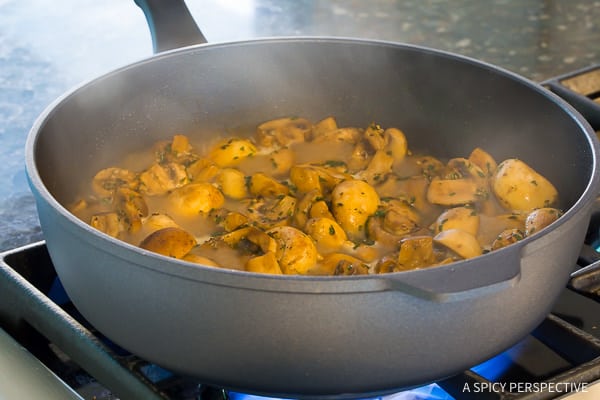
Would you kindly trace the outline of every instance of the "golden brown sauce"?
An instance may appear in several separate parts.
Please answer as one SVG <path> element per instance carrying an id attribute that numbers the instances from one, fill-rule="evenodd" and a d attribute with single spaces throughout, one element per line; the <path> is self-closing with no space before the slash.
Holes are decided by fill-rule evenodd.
<path id="1" fill-rule="evenodd" d="M 193 139 L 178 134 L 141 152 L 124 157 L 123 163 L 100 170 L 70 209 L 75 215 L 107 234 L 161 254 L 205 265 L 274 274 L 347 275 L 391 272 L 430 267 L 480 255 L 508 245 L 538 232 L 562 215 L 556 208 L 558 193 L 549 181 L 520 160 L 508 159 L 499 163 L 483 149 L 476 148 L 469 154 L 442 161 L 431 155 L 412 154 L 403 131 L 396 128 L 385 128 L 373 123 L 366 127 L 339 127 L 335 118 L 329 117 L 316 123 L 300 118 L 282 118 L 261 123 L 251 135 L 224 137 L 207 144 L 191 146 Z"/>

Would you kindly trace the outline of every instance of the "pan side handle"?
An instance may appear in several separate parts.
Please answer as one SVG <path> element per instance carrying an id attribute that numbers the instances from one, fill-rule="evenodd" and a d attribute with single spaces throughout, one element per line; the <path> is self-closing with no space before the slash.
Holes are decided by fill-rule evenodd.
<path id="1" fill-rule="evenodd" d="M 134 0 L 137 5 L 143 10 L 152 37 L 154 54 L 169 50 L 196 44 L 206 43 L 207 41 L 194 20 L 187 7 L 184 0 Z"/>
<path id="2" fill-rule="evenodd" d="M 458 301 L 508 289 L 516 285 L 521 277 L 521 253 L 518 247 L 506 252 L 500 251 L 485 258 L 475 258 L 452 264 L 399 274 L 391 274 L 388 288 L 402 292 L 431 301 L 441 302 Z"/>

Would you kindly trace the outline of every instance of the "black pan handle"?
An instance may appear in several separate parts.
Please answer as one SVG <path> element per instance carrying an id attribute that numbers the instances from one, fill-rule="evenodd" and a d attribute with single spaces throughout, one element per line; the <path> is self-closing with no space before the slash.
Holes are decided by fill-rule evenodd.
<path id="1" fill-rule="evenodd" d="M 184 0 L 134 0 L 137 5 L 143 10 L 152 37 L 154 53 L 157 53 L 178 48 L 207 42 L 188 9 Z"/>

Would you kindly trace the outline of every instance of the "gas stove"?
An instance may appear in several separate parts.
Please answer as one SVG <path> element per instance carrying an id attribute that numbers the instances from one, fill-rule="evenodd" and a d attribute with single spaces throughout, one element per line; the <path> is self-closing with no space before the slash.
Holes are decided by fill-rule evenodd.
<path id="1" fill-rule="evenodd" d="M 117 346 L 99 332 L 80 315 L 62 288 L 44 242 L 42 241 L 0 253 L 0 355 L 0 398 L 89 399 L 147 399 L 256 400 L 264 397 L 234 392 L 204 384 L 188 377 L 182 376 L 142 359 Z M 571 278 L 552 311 L 539 326 L 521 341 L 500 355 L 457 375 L 429 385 L 372 399 L 390 400 L 411 399 L 544 399 L 567 398 L 571 400 L 600 399 L 600 251 L 600 200 L 598 200 L 577 263 L 573 265 Z M 568 100 L 590 123 L 596 130 L 600 129 L 600 67 L 593 67 L 546 81 L 543 86 Z"/>

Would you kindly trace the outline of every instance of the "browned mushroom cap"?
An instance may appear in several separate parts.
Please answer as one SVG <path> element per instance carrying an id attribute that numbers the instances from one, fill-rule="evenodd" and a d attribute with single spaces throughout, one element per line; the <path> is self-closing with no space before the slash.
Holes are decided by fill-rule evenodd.
<path id="1" fill-rule="evenodd" d="M 203 182 L 199 182 L 186 185 L 171 192 L 167 197 L 170 210 L 175 214 L 186 216 L 194 216 L 209 213 L 211 210 L 219 208 L 224 204 L 225 199 L 222 193 L 216 187 L 209 183 Z"/>
<path id="2" fill-rule="evenodd" d="M 541 208 L 531 211 L 527 216 L 525 222 L 525 235 L 529 236 L 539 231 L 550 224 L 558 219 L 562 215 L 561 211 L 555 208 Z"/>
<path id="3" fill-rule="evenodd" d="M 529 211 L 538 208 L 553 206 L 557 201 L 558 193 L 555 187 L 545 178 L 524 162 L 517 159 L 508 159 L 499 164 L 492 180 L 492 187 L 495 194 L 500 202 L 506 209 L 511 210 Z"/>
<path id="4" fill-rule="evenodd" d="M 223 140 L 219 142 L 213 147 L 209 153 L 208 158 L 213 162 L 220 167 L 231 167 L 240 164 L 244 159 L 253 155 L 257 152 L 256 146 L 248 140 L 237 138 L 232 138 L 227 140 Z"/>
<path id="5" fill-rule="evenodd" d="M 493 242 L 491 246 L 491 250 L 496 250 L 500 248 L 505 247 L 518 241 L 524 238 L 523 232 L 519 229 L 508 229 L 501 232 Z"/>
<path id="6" fill-rule="evenodd" d="M 239 199 L 247 198 L 248 194 L 246 183 L 246 176 L 239 170 L 232 168 L 224 168 L 217 173 L 216 180 L 222 193 L 228 198 L 240 200 Z"/>
<path id="7" fill-rule="evenodd" d="M 324 252 L 329 252 L 339 250 L 348 240 L 345 231 L 340 227 L 336 221 L 329 218 L 312 218 L 307 221 L 305 228 L 306 233 L 312 237 L 319 251 Z"/>
<path id="8" fill-rule="evenodd" d="M 154 232 L 149 235 L 140 243 L 140 247 L 163 255 L 180 259 L 184 257 L 196 244 L 195 238 L 189 233 L 181 228 L 167 227 Z"/>
<path id="9" fill-rule="evenodd" d="M 332 208 L 333 214 L 339 224 L 346 232 L 349 238 L 354 239 L 360 239 L 365 237 L 366 227 L 366 223 L 369 217 L 377 211 L 380 200 L 378 195 L 374 188 L 366 182 L 359 180 L 354 179 L 343 181 L 334 188 L 331 197 Z"/>

